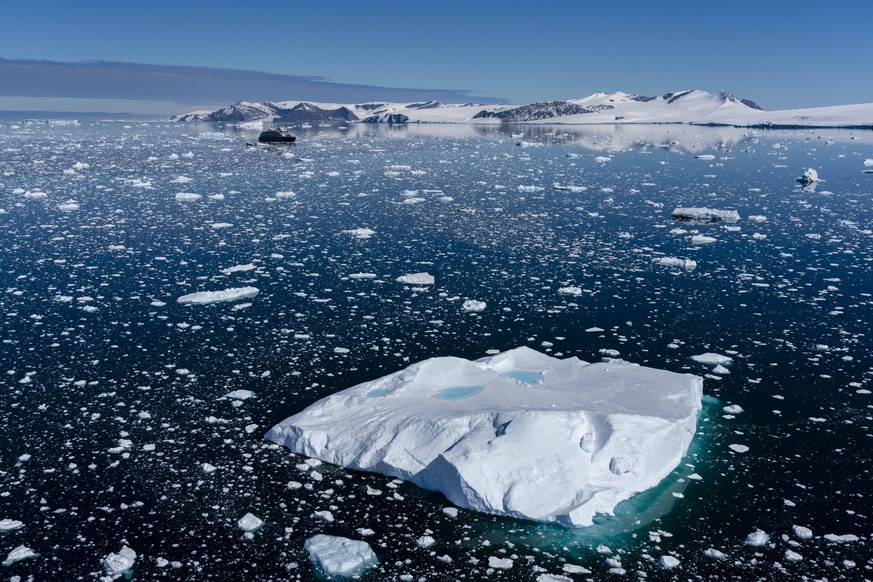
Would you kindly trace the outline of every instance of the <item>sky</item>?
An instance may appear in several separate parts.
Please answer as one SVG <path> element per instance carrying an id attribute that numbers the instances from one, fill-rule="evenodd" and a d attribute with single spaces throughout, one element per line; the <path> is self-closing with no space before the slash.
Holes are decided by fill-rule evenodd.
<path id="1" fill-rule="evenodd" d="M 89 108 L 114 106 L 180 108 L 178 112 L 229 104 L 238 100 L 286 100 L 315 98 L 274 92 L 338 88 L 324 81 L 346 87 L 345 97 L 353 94 L 349 86 L 379 87 L 389 101 L 392 89 L 425 90 L 411 95 L 441 94 L 462 101 L 523 103 L 583 97 L 598 91 L 653 95 L 693 88 L 714 92 L 725 90 L 755 101 L 768 110 L 873 102 L 873 76 L 868 69 L 873 49 L 869 0 L 780 2 L 763 0 L 700 1 L 467 0 L 358 2 L 323 0 L 271 2 L 210 1 L 24 0 L 4 2 L 0 11 L 0 59 L 91 63 L 100 61 L 193 68 L 203 88 L 208 68 L 268 73 L 232 82 L 236 96 L 215 90 L 215 95 L 183 95 L 171 85 L 181 77 L 152 82 L 149 97 L 137 100 L 94 84 L 87 96 L 50 70 L 30 72 L 27 82 L 9 74 L 0 74 L 0 109 L 72 105 Z M 311 84 L 306 87 L 279 83 L 277 75 Z M 79 84 L 91 82 L 82 73 Z"/>

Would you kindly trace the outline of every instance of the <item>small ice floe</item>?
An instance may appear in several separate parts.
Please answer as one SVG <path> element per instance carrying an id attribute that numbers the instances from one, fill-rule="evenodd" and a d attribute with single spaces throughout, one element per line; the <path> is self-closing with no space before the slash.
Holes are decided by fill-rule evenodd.
<path id="1" fill-rule="evenodd" d="M 749 447 L 745 445 L 737 444 L 731 444 L 727 447 L 735 452 L 740 453 L 745 453 L 749 451 Z"/>
<path id="2" fill-rule="evenodd" d="M 672 569 L 678 566 L 681 562 L 676 558 L 669 555 L 662 555 L 659 560 L 659 564 L 662 568 L 667 570 Z"/>
<path id="3" fill-rule="evenodd" d="M 724 553 L 714 548 L 709 548 L 703 552 L 706 557 L 714 559 L 723 560 L 727 559 L 727 555 Z"/>
<path id="4" fill-rule="evenodd" d="M 430 285 L 434 284 L 435 280 L 433 276 L 425 272 L 419 272 L 421 273 L 405 274 L 396 278 L 396 281 L 404 284 L 415 285 Z"/>
<path id="5" fill-rule="evenodd" d="M 416 540 L 416 544 L 421 548 L 428 548 L 432 546 L 436 543 L 435 539 L 429 535 L 423 535 Z"/>
<path id="6" fill-rule="evenodd" d="M 558 294 L 565 295 L 578 296 L 582 294 L 582 290 L 580 287 L 572 286 L 564 287 L 558 289 Z"/>
<path id="7" fill-rule="evenodd" d="M 236 390 L 226 394 L 221 398 L 227 399 L 243 401 L 254 397 L 255 393 L 249 390 L 239 389 L 241 390 Z"/>
<path id="8" fill-rule="evenodd" d="M 11 531 L 23 527 L 23 522 L 16 520 L 5 518 L 0 521 L 0 533 Z"/>
<path id="9" fill-rule="evenodd" d="M 758 547 L 766 545 L 770 540 L 770 536 L 766 533 L 759 529 L 755 529 L 757 530 L 750 534 L 745 538 L 743 543 L 747 545 Z"/>
<path id="10" fill-rule="evenodd" d="M 345 233 L 357 239 L 367 239 L 372 237 L 375 233 L 375 231 L 369 228 L 358 228 L 356 229 L 350 229 L 342 231 L 344 235 Z"/>
<path id="11" fill-rule="evenodd" d="M 318 534 L 306 540 L 304 548 L 307 552 L 312 563 L 320 573 L 326 576 L 355 577 L 360 575 L 367 569 L 378 563 L 378 559 L 368 543 L 343 537 Z"/>
<path id="12" fill-rule="evenodd" d="M 250 263 L 246 264 L 237 265 L 227 268 L 221 270 L 222 274 L 229 275 L 238 272 L 247 272 L 256 269 L 256 265 Z"/>
<path id="13" fill-rule="evenodd" d="M 175 200 L 178 202 L 191 202 L 196 201 L 202 198 L 202 195 L 194 193 L 186 192 L 180 192 L 175 195 Z"/>
<path id="14" fill-rule="evenodd" d="M 480 312 L 484 310 L 487 306 L 486 302 L 482 301 L 474 300 L 465 300 L 462 305 L 462 310 L 466 312 Z"/>
<path id="15" fill-rule="evenodd" d="M 65 212 L 73 212 L 79 210 L 80 206 L 78 202 L 72 199 L 70 199 L 65 202 L 57 206 L 58 210 Z"/>
<path id="16" fill-rule="evenodd" d="M 502 558 L 494 556 L 490 556 L 488 559 L 488 564 L 489 568 L 506 570 L 511 569 L 514 563 L 512 559 L 508 558 Z"/>
<path id="17" fill-rule="evenodd" d="M 737 211 L 733 210 L 722 210 L 703 207 L 678 207 L 673 210 L 671 214 L 673 219 L 712 222 L 718 221 L 733 222 L 739 221 L 740 217 Z"/>
<path id="18" fill-rule="evenodd" d="M 129 574 L 134 564 L 137 555 L 135 551 L 126 545 L 117 553 L 110 553 L 103 559 L 102 564 L 105 571 L 108 577 L 113 580 Z"/>
<path id="19" fill-rule="evenodd" d="M 735 405 L 730 405 L 723 407 L 723 411 L 729 414 L 735 415 L 744 412 L 744 410 L 741 406 L 733 404 Z"/>
<path id="20" fill-rule="evenodd" d="M 707 154 L 703 154 L 701 155 L 696 155 L 695 158 L 700 160 L 707 161 L 713 160 L 715 159 L 715 155 Z"/>
<path id="21" fill-rule="evenodd" d="M 247 287 L 233 288 L 217 291 L 201 292 L 185 295 L 178 298 L 176 303 L 187 305 L 200 305 L 223 302 L 228 302 L 252 298 L 256 296 L 259 292 L 257 288 L 248 286 Z"/>
<path id="22" fill-rule="evenodd" d="M 793 525 L 792 528 L 794 534 L 798 539 L 805 540 L 810 540 L 813 536 L 812 530 L 806 527 L 797 525 Z"/>
<path id="23" fill-rule="evenodd" d="M 709 244 L 717 242 L 717 239 L 713 237 L 702 235 L 693 235 L 691 239 L 692 244 L 698 245 L 705 244 Z"/>
<path id="24" fill-rule="evenodd" d="M 216 230 L 221 229 L 231 228 L 233 225 L 232 223 L 222 222 L 215 222 L 210 224 L 211 228 Z"/>
<path id="25" fill-rule="evenodd" d="M 869 158 L 867 159 L 866 159 L 862 162 L 863 166 L 868 167 L 873 167 L 873 158 Z"/>
<path id="26" fill-rule="evenodd" d="M 593 159 L 597 163 L 603 163 L 610 162 L 613 160 L 609 157 L 602 156 L 598 156 Z"/>
<path id="27" fill-rule="evenodd" d="M 10 551 L 6 559 L 2 564 L 7 567 L 10 566 L 16 562 L 36 557 L 38 554 L 31 549 L 23 545 L 19 545 L 19 546 Z"/>
<path id="28" fill-rule="evenodd" d="M 251 513 L 247 513 L 237 521 L 237 526 L 245 532 L 250 533 L 256 530 L 262 526 L 264 522 L 260 519 Z"/>
<path id="29" fill-rule="evenodd" d="M 810 185 L 819 182 L 820 180 L 816 170 L 811 168 L 805 169 L 800 177 L 795 180 L 802 185 Z"/>
<path id="30" fill-rule="evenodd" d="M 663 266 L 681 268 L 687 271 L 691 271 L 697 268 L 697 262 L 690 259 L 684 259 L 672 257 L 658 257 L 653 259 L 655 263 Z"/>
<path id="31" fill-rule="evenodd" d="M 711 366 L 731 364 L 733 361 L 731 357 L 716 353 L 708 352 L 702 354 L 691 356 L 692 360 L 698 363 Z"/>

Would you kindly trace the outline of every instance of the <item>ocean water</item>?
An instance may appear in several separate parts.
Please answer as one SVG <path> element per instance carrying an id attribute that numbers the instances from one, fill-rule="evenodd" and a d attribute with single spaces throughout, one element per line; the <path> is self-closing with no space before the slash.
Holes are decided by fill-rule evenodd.
<path id="1" fill-rule="evenodd" d="M 863 160 L 873 158 L 873 133 L 858 131 L 762 131 L 684 126 L 566 127 L 351 126 L 300 130 L 298 144 L 283 148 L 245 147 L 257 133 L 225 127 L 84 122 L 77 125 L 0 122 L 0 378 L 0 517 L 23 525 L 0 534 L 0 559 L 21 544 L 39 555 L 4 567 L 3 575 L 63 580 L 99 578 L 102 558 L 126 545 L 137 553 L 132 579 L 313 580 L 303 541 L 318 532 L 368 540 L 380 560 L 365 580 L 535 580 L 544 573 L 574 579 L 873 579 L 871 337 L 873 318 L 873 175 L 863 174 Z M 705 407 L 688 457 L 662 485 L 631 500 L 590 528 L 573 530 L 464 511 L 453 515 L 444 497 L 392 479 L 312 462 L 262 440 L 269 427 L 328 394 L 434 356 L 479 357 L 521 345 L 593 362 L 605 356 L 704 377 Z M 672 221 L 672 208 L 687 206 L 738 210 L 736 224 Z M 178 305 L 180 295 L 244 287 L 259 290 L 236 302 Z M 690 359 L 708 351 L 730 356 L 732 364 L 719 371 Z M 401 284 L 396 277 L 424 272 L 434 275 L 434 285 Z M 236 522 L 250 512 L 265 523 L 248 537 Z M 811 166 L 824 181 L 804 189 L 794 180 Z M 759 528 L 770 537 L 761 547 L 743 541 Z M 488 567 L 494 557 L 512 559 L 509 570 Z M 467 299 L 487 304 L 481 312 L 463 309 Z M 662 555 L 679 559 L 671 571 L 661 567 Z M 812 539 L 797 537 L 793 525 L 811 529 Z M 437 541 L 425 549 L 415 541 L 426 534 Z M 713 547 L 727 559 L 705 555 Z"/>

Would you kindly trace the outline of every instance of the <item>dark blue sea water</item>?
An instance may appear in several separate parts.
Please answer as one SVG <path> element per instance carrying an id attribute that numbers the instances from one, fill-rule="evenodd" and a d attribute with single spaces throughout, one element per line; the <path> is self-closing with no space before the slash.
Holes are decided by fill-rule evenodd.
<path id="1" fill-rule="evenodd" d="M 873 175 L 862 173 L 873 152 L 871 132 L 747 130 L 680 126 L 512 128 L 523 140 L 498 127 L 424 126 L 302 129 L 293 148 L 247 148 L 257 131 L 208 126 L 82 122 L 79 126 L 2 122 L 0 126 L 0 517 L 23 525 L 0 534 L 0 559 L 21 544 L 39 555 L 4 567 L 4 576 L 56 580 L 93 579 L 103 575 L 101 559 L 126 545 L 136 551 L 133 579 L 248 580 L 314 579 L 302 543 L 317 532 L 368 540 L 381 561 L 366 580 L 586 579 L 869 579 L 873 577 L 872 462 Z M 704 376 L 705 406 L 689 456 L 663 485 L 620 506 L 616 516 L 581 531 L 462 511 L 451 518 L 444 497 L 385 477 L 312 464 L 261 438 L 271 426 L 326 395 L 437 355 L 476 358 L 521 345 L 592 362 L 611 354 L 639 364 Z M 257 297 L 231 303 L 185 306 L 175 302 L 181 295 L 248 286 L 259 289 Z M 690 223 L 671 220 L 672 209 L 683 205 L 738 210 L 737 223 Z M 709 351 L 731 356 L 727 375 L 689 358 Z M 396 277 L 422 271 L 435 277 L 426 289 L 398 283 Z M 266 522 L 249 540 L 236 522 L 248 512 Z M 804 190 L 794 179 L 813 167 L 824 181 Z M 743 543 L 758 528 L 770 536 L 763 547 Z M 662 257 L 696 261 L 695 269 L 659 264 Z M 509 570 L 489 570 L 489 557 L 513 559 Z M 462 310 L 465 299 L 487 303 L 479 313 Z M 680 560 L 669 572 L 658 564 L 663 555 Z M 223 397 L 236 389 L 255 393 L 247 400 Z M 794 525 L 811 529 L 812 539 L 797 537 Z M 425 534 L 437 541 L 426 549 L 415 544 Z M 704 555 L 712 547 L 727 559 Z"/>

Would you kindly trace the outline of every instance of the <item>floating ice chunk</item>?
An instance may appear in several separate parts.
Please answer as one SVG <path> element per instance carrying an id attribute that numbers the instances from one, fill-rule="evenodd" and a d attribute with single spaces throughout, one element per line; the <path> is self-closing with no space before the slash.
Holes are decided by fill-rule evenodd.
<path id="1" fill-rule="evenodd" d="M 731 444 L 727 447 L 737 453 L 744 453 L 749 451 L 749 447 L 745 445 L 737 444 Z"/>
<path id="2" fill-rule="evenodd" d="M 559 294 L 567 295 L 578 296 L 582 294 L 582 290 L 580 287 L 572 286 L 564 287 L 558 289 Z"/>
<path id="3" fill-rule="evenodd" d="M 837 535 L 835 534 L 825 534 L 823 537 L 827 540 L 836 543 L 844 543 L 855 542 L 859 540 L 859 536 L 852 534 Z"/>
<path id="4" fill-rule="evenodd" d="M 811 168 L 805 169 L 800 177 L 795 180 L 803 185 L 807 185 L 815 183 L 820 181 L 819 177 L 816 170 Z"/>
<path id="5" fill-rule="evenodd" d="M 104 558 L 102 562 L 103 567 L 108 577 L 114 580 L 128 574 L 132 567 L 137 556 L 136 552 L 132 549 L 125 545 L 117 554 L 111 553 Z"/>
<path id="6" fill-rule="evenodd" d="M 376 564 L 378 560 L 368 543 L 343 537 L 318 534 L 306 540 L 304 548 L 308 553 L 311 561 L 321 574 L 328 576 L 355 577 Z"/>
<path id="7" fill-rule="evenodd" d="M 616 504 L 657 484 L 678 465 L 694 434 L 702 396 L 701 378 L 617 362 L 589 364 L 575 358 L 557 359 L 524 347 L 474 361 L 451 357 L 427 359 L 388 376 L 352 387 L 324 399 L 273 427 L 265 437 L 296 452 L 349 468 L 376 472 L 410 481 L 424 488 L 442 492 L 453 504 L 474 510 L 577 527 L 591 525 L 594 515 L 611 514 Z M 541 373 L 537 384 L 520 383 L 504 374 L 515 369 Z M 477 390 L 461 398 L 433 398 L 438 392 L 476 386 Z M 380 397 L 367 397 L 373 390 L 381 390 Z M 381 422 L 368 422 L 377 415 Z"/>
<path id="8" fill-rule="evenodd" d="M 23 527 L 23 522 L 16 520 L 5 518 L 0 521 L 0 532 L 5 532 L 14 530 Z"/>
<path id="9" fill-rule="evenodd" d="M 352 229 L 341 231 L 345 234 L 350 234 L 353 238 L 362 239 L 366 239 L 371 237 L 375 234 L 374 230 L 367 228 L 359 228 L 355 229 Z"/>
<path id="10" fill-rule="evenodd" d="M 57 208 L 62 211 L 69 212 L 76 211 L 80 209 L 80 205 L 75 200 L 71 199 L 66 202 L 58 205 Z"/>
<path id="11" fill-rule="evenodd" d="M 662 568 L 667 570 L 672 569 L 678 566 L 681 562 L 676 558 L 669 555 L 662 555 L 659 560 L 659 564 Z"/>
<path id="12" fill-rule="evenodd" d="M 729 414 L 739 414 L 745 411 L 741 406 L 733 404 L 735 405 L 730 405 L 723 407 L 723 411 Z"/>
<path id="13" fill-rule="evenodd" d="M 353 273 L 348 276 L 351 279 L 374 279 L 378 276 L 373 273 Z"/>
<path id="14" fill-rule="evenodd" d="M 544 187 L 532 185 L 519 185 L 517 188 L 518 191 L 522 193 L 534 193 L 544 191 L 545 189 Z"/>
<path id="15" fill-rule="evenodd" d="M 702 235 L 695 235 L 691 237 L 691 242 L 696 245 L 705 244 L 709 244 L 717 242 L 717 239 L 713 237 Z"/>
<path id="16" fill-rule="evenodd" d="M 492 556 L 488 557 L 488 564 L 489 568 L 507 570 L 513 567 L 513 560 L 509 558 L 503 558 Z"/>
<path id="17" fill-rule="evenodd" d="M 226 394 L 221 398 L 236 400 L 240 400 L 244 401 L 255 396 L 255 393 L 249 390 L 242 389 L 236 390 Z"/>
<path id="18" fill-rule="evenodd" d="M 719 365 L 729 364 L 733 362 L 732 358 L 716 353 L 707 352 L 703 354 L 691 356 L 691 359 L 696 362 L 701 364 L 714 366 Z"/>
<path id="19" fill-rule="evenodd" d="M 241 300 L 255 297 L 259 292 L 258 288 L 246 286 L 248 287 L 234 288 L 218 291 L 201 292 L 185 295 L 178 298 L 177 302 L 181 304 L 194 304 L 198 305 Z"/>
<path id="20" fill-rule="evenodd" d="M 715 159 L 715 155 L 707 154 L 703 154 L 701 155 L 696 155 L 695 158 L 696 159 L 707 161 L 713 160 Z"/>
<path id="21" fill-rule="evenodd" d="M 729 369 L 725 367 L 720 364 L 718 364 L 712 369 L 712 373 L 722 375 L 729 375 L 730 373 Z"/>
<path id="22" fill-rule="evenodd" d="M 251 513 L 246 513 L 243 517 L 238 520 L 237 524 L 239 528 L 246 532 L 252 532 L 258 529 L 263 525 L 263 521 Z"/>
<path id="23" fill-rule="evenodd" d="M 723 560 L 727 559 L 727 555 L 724 553 L 714 548 L 709 548 L 703 552 L 705 556 L 714 559 Z"/>
<path id="24" fill-rule="evenodd" d="M 257 267 L 253 264 L 249 263 L 250 264 L 245 264 L 237 265 L 224 269 L 223 268 L 221 272 L 226 275 L 238 272 L 247 272 L 255 269 Z"/>
<path id="25" fill-rule="evenodd" d="M 682 268 L 689 271 L 696 269 L 697 265 L 696 261 L 689 259 L 683 259 L 671 257 L 659 257 L 653 259 L 654 262 L 662 266 Z"/>
<path id="26" fill-rule="evenodd" d="M 735 222 L 741 218 L 736 210 L 721 210 L 702 207 L 677 207 L 672 212 L 673 219 L 704 221 L 711 222 L 718 221 Z"/>
<path id="27" fill-rule="evenodd" d="M 613 160 L 609 157 L 603 156 L 596 156 L 593 160 L 597 163 L 603 163 L 610 162 Z"/>
<path id="28" fill-rule="evenodd" d="M 536 578 L 536 582 L 574 582 L 572 578 L 565 576 L 561 575 L 545 574 L 541 574 Z"/>
<path id="29" fill-rule="evenodd" d="M 868 167 L 873 166 L 873 158 L 868 158 L 863 161 L 863 166 Z"/>
<path id="30" fill-rule="evenodd" d="M 475 300 L 465 300 L 462 305 L 463 311 L 468 312 L 480 312 L 484 310 L 487 306 L 486 302 Z"/>
<path id="31" fill-rule="evenodd" d="M 813 536 L 812 530 L 804 526 L 794 525 L 792 528 L 794 534 L 798 539 L 805 540 L 811 539 Z"/>
<path id="32" fill-rule="evenodd" d="M 770 540 L 770 536 L 766 533 L 760 529 L 756 529 L 756 531 L 748 535 L 744 540 L 744 544 L 752 546 L 763 546 L 767 544 Z"/>
<path id="33" fill-rule="evenodd" d="M 789 561 L 800 561 L 803 559 L 801 555 L 793 550 L 787 549 L 785 552 L 785 559 Z"/>
<path id="34" fill-rule="evenodd" d="M 211 228 L 216 230 L 221 229 L 231 228 L 233 225 L 232 223 L 222 222 L 214 222 L 216 223 L 211 223 Z"/>
<path id="35" fill-rule="evenodd" d="M 181 202 L 191 202 L 196 201 L 202 198 L 202 195 L 194 193 L 186 192 L 180 192 L 175 195 L 175 200 Z"/>
<path id="36" fill-rule="evenodd" d="M 23 545 L 19 545 L 19 546 L 10 551 L 5 561 L 3 561 L 3 565 L 8 567 L 9 566 L 16 562 L 36 557 L 38 554 L 29 548 Z"/>
<path id="37" fill-rule="evenodd" d="M 430 285 L 434 284 L 435 280 L 433 276 L 425 272 L 419 272 L 421 273 L 407 274 L 397 277 L 396 281 L 404 284 L 415 285 Z"/>
<path id="38" fill-rule="evenodd" d="M 422 548 L 428 548 L 432 546 L 436 543 L 435 539 L 429 535 L 423 535 L 416 540 L 417 545 Z"/>

